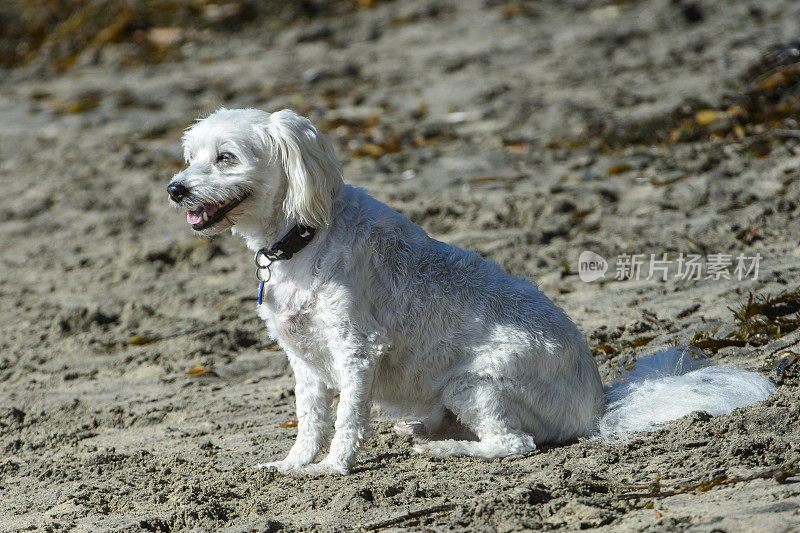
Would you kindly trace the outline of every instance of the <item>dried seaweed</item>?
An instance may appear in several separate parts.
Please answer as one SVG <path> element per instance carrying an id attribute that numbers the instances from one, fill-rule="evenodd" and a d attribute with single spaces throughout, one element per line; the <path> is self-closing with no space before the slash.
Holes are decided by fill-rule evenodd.
<path id="1" fill-rule="evenodd" d="M 135 63 L 156 63 L 174 56 L 184 37 L 202 29 L 218 33 L 238 31 L 247 26 L 260 27 L 269 22 L 284 24 L 311 17 L 338 14 L 356 9 L 354 3 L 346 0 L 328 1 L 281 2 L 277 0 L 129 0 L 121 2 L 110 0 L 11 0 L 0 4 L 0 66 L 13 67 L 28 63 L 39 57 L 57 73 L 73 65 L 79 55 L 87 50 L 95 50 L 107 45 L 125 43 L 133 47 L 122 59 Z"/>
<path id="2" fill-rule="evenodd" d="M 759 479 L 773 479 L 779 483 L 784 483 L 788 478 L 800 474 L 800 470 L 795 466 L 794 461 L 777 467 L 768 468 L 748 476 L 728 476 L 724 474 L 716 476 L 709 480 L 697 483 L 676 485 L 665 488 L 660 481 L 660 477 L 653 483 L 646 485 L 647 492 L 628 492 L 615 495 L 614 499 L 627 500 L 650 498 L 660 498 L 695 492 L 707 492 L 718 486 L 727 485 Z"/>
<path id="3" fill-rule="evenodd" d="M 208 366 L 203 364 L 196 364 L 191 367 L 187 370 L 187 374 L 191 376 L 200 376 L 213 373 L 212 369 Z"/>
<path id="4" fill-rule="evenodd" d="M 707 350 L 715 352 L 721 348 L 726 348 L 729 346 L 748 346 L 745 341 L 733 339 L 716 339 L 712 337 L 701 338 L 692 340 L 692 345 L 703 350 Z"/>
<path id="5" fill-rule="evenodd" d="M 688 345 L 704 351 L 715 352 L 726 347 L 762 346 L 800 328 L 800 285 L 796 288 L 783 291 L 774 295 L 749 293 L 747 299 L 736 308 L 729 308 L 733 314 L 735 325 L 733 331 L 720 338 L 718 329 L 697 331 Z M 615 346 L 605 343 L 592 349 L 593 355 L 613 355 L 629 347 L 639 348 L 651 342 L 655 337 L 647 336 L 628 341 L 624 341 Z M 677 314 L 679 318 L 687 316 L 697 310 L 701 306 L 695 305 Z M 681 344 L 676 337 L 671 344 L 677 346 Z M 645 316 L 645 320 L 654 321 L 652 317 Z"/>
<path id="6" fill-rule="evenodd" d="M 791 290 L 786 290 L 774 295 L 761 295 L 749 293 L 747 301 L 735 309 L 731 309 L 738 324 L 731 338 L 745 341 L 749 344 L 759 346 L 780 338 L 800 327 L 800 286 Z"/>
<path id="7" fill-rule="evenodd" d="M 591 350 L 592 354 L 595 355 L 602 353 L 606 355 L 612 355 L 618 352 L 618 350 L 608 344 L 602 344 Z"/>
<path id="8" fill-rule="evenodd" d="M 774 295 L 749 293 L 747 300 L 735 308 L 730 308 L 736 323 L 734 329 L 724 337 L 717 337 L 718 330 L 696 332 L 689 345 L 705 350 L 714 352 L 725 347 L 761 346 L 769 342 L 776 340 L 800 327 L 800 287 L 790 290 L 786 290 Z"/>
<path id="9" fill-rule="evenodd" d="M 161 339 L 154 337 L 142 335 L 132 335 L 128 340 L 128 344 L 131 345 L 137 346 L 149 344 L 156 341 Z"/>
<path id="10" fill-rule="evenodd" d="M 800 113 L 800 42 L 792 41 L 788 44 L 774 46 L 733 81 L 735 89 L 716 103 L 688 99 L 669 113 L 636 120 L 621 120 L 609 116 L 588 124 L 583 134 L 577 137 L 553 140 L 545 143 L 545 147 L 565 149 L 589 145 L 601 151 L 613 151 L 634 145 L 672 144 L 716 139 L 731 142 L 744 142 L 746 150 L 753 155 L 762 157 L 770 152 L 775 142 L 800 136 L 800 131 L 786 128 L 786 119 L 794 120 Z"/>
<path id="11" fill-rule="evenodd" d="M 399 516 L 378 522 L 361 526 L 357 529 L 369 531 L 374 531 L 397 526 L 405 522 L 426 516 L 439 513 L 445 514 L 453 510 L 457 505 L 453 503 L 448 503 L 405 513 Z"/>
<path id="12" fill-rule="evenodd" d="M 640 337 L 636 339 L 634 339 L 632 343 L 634 347 L 641 347 L 646 345 L 650 343 L 655 337 L 656 336 L 647 336 L 645 337 Z"/>

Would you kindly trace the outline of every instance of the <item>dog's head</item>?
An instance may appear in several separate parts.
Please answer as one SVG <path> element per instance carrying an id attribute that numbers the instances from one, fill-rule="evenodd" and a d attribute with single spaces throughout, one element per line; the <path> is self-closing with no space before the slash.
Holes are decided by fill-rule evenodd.
<path id="1" fill-rule="evenodd" d="M 286 221 L 319 228 L 329 224 L 332 198 L 342 185 L 341 168 L 329 140 L 307 119 L 289 110 L 283 110 L 272 114 L 253 109 L 230 110 L 222 109 L 186 129 L 183 138 L 184 155 L 188 167 L 174 176 L 166 189 L 174 206 L 187 209 L 187 221 L 194 230 L 205 235 L 213 235 L 240 224 L 260 228 L 282 216 Z"/>

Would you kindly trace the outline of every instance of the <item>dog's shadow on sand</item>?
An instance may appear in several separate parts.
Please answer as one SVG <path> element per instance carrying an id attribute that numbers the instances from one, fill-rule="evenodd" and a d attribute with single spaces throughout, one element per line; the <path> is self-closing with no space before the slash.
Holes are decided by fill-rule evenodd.
<path id="1" fill-rule="evenodd" d="M 362 473 L 379 470 L 386 467 L 385 461 L 387 464 L 396 463 L 404 459 L 408 459 L 414 455 L 410 452 L 401 452 L 383 453 L 367 459 L 365 459 L 356 467 L 351 470 L 351 473 Z"/>
<path id="2" fill-rule="evenodd" d="M 416 454 L 409 450 L 404 452 L 381 453 L 372 457 L 363 459 L 358 466 L 352 469 L 350 473 L 364 473 L 378 470 L 384 468 L 389 464 L 395 464 L 402 460 L 409 459 L 416 457 L 423 457 L 432 460 L 438 460 L 434 457 L 430 457 Z M 550 452 L 577 442 L 578 441 L 555 445 L 545 444 L 538 447 L 537 450 L 524 454 L 520 454 L 496 459 L 495 461 L 517 460 Z M 466 459 L 475 459 L 466 456 Z"/>

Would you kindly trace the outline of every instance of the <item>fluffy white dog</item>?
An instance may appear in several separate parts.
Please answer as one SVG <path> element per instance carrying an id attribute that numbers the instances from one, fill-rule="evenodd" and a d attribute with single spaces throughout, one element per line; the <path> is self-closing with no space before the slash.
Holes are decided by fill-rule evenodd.
<path id="1" fill-rule="evenodd" d="M 678 369 L 692 360 L 678 351 L 662 355 L 627 383 L 604 393 L 597 367 L 582 335 L 568 317 L 530 281 L 508 275 L 500 266 L 471 252 L 431 239 L 419 226 L 358 189 L 343 184 L 341 167 L 327 138 L 306 119 L 290 111 L 221 110 L 188 128 L 183 139 L 187 168 L 175 176 L 167 188 L 173 203 L 187 209 L 187 220 L 198 233 L 209 236 L 231 228 L 257 255 L 261 284 L 258 312 L 289 359 L 296 378 L 297 440 L 284 460 L 266 464 L 283 472 L 348 473 L 369 430 L 369 413 L 373 402 L 418 421 L 398 425 L 398 430 L 417 438 L 416 451 L 437 456 L 470 455 L 488 459 L 533 451 L 538 443 L 560 443 L 596 434 L 643 429 L 700 408 L 719 413 L 765 398 L 774 390 L 770 380 L 753 373 L 719 367 Z M 327 457 L 312 464 L 334 430 Z M 335 394 L 340 397 L 334 415 Z"/>

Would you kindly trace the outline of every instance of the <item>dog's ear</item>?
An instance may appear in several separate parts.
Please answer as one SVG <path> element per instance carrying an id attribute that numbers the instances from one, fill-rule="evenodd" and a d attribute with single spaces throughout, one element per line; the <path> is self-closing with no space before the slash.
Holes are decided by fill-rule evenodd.
<path id="1" fill-rule="evenodd" d="M 288 191 L 284 203 L 284 209 L 288 217 L 298 223 L 315 227 L 325 227 L 330 221 L 330 214 L 333 194 L 342 185 L 342 170 L 329 139 L 323 134 L 307 119 L 289 110 L 283 110 L 271 114 L 269 120 L 261 126 L 259 133 L 267 148 L 281 164 L 288 180 Z"/>

